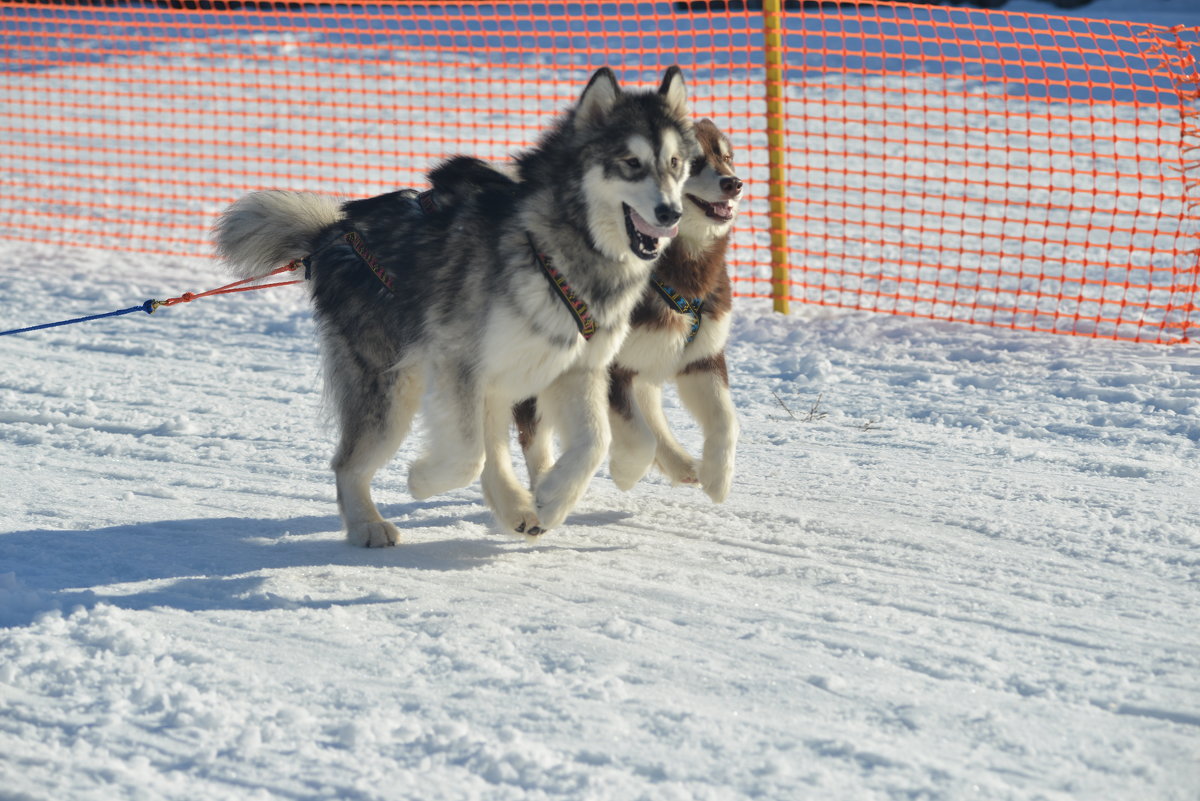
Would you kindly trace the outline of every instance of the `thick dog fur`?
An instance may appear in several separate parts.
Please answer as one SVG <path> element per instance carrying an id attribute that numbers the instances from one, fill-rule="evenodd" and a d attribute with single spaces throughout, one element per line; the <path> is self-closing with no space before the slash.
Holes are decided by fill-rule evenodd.
<path id="1" fill-rule="evenodd" d="M 463 158 L 434 171 L 433 203 L 424 206 L 410 190 L 342 204 L 309 193 L 261 192 L 247 196 L 227 210 L 213 229 L 218 252 L 242 276 L 258 276 L 289 260 L 310 256 L 312 301 L 319 326 L 329 398 L 338 417 L 340 439 L 333 462 L 339 507 L 350 542 L 381 547 L 398 542 L 399 530 L 380 515 L 370 495 L 371 478 L 399 448 L 424 397 L 427 449 L 410 467 L 407 486 L 417 500 L 468 484 L 482 474 L 483 495 L 502 528 L 532 536 L 562 523 L 582 494 L 610 445 L 607 366 L 624 340 L 649 273 L 684 211 L 682 193 L 692 159 L 699 152 L 690 123 L 682 73 L 671 67 L 657 92 L 624 92 L 608 68 L 595 72 L 577 103 L 530 150 L 517 156 L 515 181 Z M 554 424 L 563 434 L 563 453 L 531 493 L 515 478 L 508 446 L 512 404 L 533 395 L 554 399 Z M 587 305 L 597 331 L 588 342 L 538 264 L 531 240 Z M 367 257 L 342 235 L 349 230 L 360 235 Z M 372 259 L 392 284 L 390 291 L 367 263 Z"/>
<path id="2" fill-rule="evenodd" d="M 702 298 L 701 322 L 692 342 L 687 341 L 693 317 L 679 312 L 652 286 L 646 287 L 632 317 L 632 328 L 610 369 L 609 400 L 613 437 L 609 467 L 616 485 L 627 490 L 643 477 L 653 462 L 674 483 L 699 484 L 716 503 L 726 499 L 731 485 L 738 426 L 729 392 L 724 348 L 729 333 L 731 292 L 724 256 L 743 183 L 734 173 L 729 141 L 710 120 L 700 120 L 694 128 L 703 153 L 694 162 L 685 188 L 684 213 L 677 236 L 654 268 L 654 276 L 686 298 Z M 519 403 L 514 412 L 532 482 L 537 485 L 551 458 L 550 427 L 541 418 L 549 409 L 544 399 Z M 675 440 L 662 411 L 662 386 L 674 379 L 682 401 L 697 420 L 704 433 L 703 454 L 698 464 Z"/>

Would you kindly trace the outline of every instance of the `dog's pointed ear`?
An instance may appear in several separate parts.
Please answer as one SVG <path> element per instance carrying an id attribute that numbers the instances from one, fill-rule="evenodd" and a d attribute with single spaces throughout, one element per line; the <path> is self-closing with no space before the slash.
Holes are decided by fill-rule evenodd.
<path id="1" fill-rule="evenodd" d="M 687 100 L 687 92 L 681 69 L 673 65 L 666 70 L 659 91 L 664 96 L 669 107 L 675 115 L 681 118 L 689 116 L 690 110 Z"/>
<path id="2" fill-rule="evenodd" d="M 621 90 L 611 69 L 603 67 L 595 72 L 589 81 L 580 98 L 576 112 L 577 127 L 598 123 L 614 106 Z"/>

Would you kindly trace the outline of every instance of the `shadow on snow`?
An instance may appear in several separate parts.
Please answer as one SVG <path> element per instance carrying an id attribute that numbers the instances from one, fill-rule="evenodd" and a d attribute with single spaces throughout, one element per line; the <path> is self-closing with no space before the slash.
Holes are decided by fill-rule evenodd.
<path id="1" fill-rule="evenodd" d="M 129 609 L 168 607 L 187 611 L 310 608 L 386 603 L 404 599 L 369 594 L 357 599 L 325 600 L 283 598 L 264 589 L 269 577 L 253 573 L 287 568 L 348 566 L 364 568 L 448 572 L 478 568 L 514 551 L 544 550 L 553 546 L 534 545 L 486 532 L 490 516 L 484 512 L 462 516 L 422 516 L 420 520 L 396 520 L 413 512 L 458 504 L 448 501 L 403 504 L 382 511 L 403 531 L 445 529 L 450 536 L 430 541 L 404 542 L 396 548 L 368 549 L 347 544 L 337 516 L 308 516 L 285 519 L 231 517 L 147 522 L 90 530 L 30 530 L 0 534 L 0 627 L 24 626 L 44 612 L 105 603 Z M 163 583 L 127 594 L 99 593 L 96 588 L 151 581 Z M 582 524 L 601 525 L 614 522 L 611 515 L 586 515 L 576 519 Z M 464 523 L 484 527 L 485 531 L 458 536 Z"/>

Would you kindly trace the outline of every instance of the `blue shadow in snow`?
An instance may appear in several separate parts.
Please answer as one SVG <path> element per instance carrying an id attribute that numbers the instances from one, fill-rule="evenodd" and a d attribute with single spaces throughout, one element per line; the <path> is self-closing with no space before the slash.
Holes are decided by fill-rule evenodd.
<path id="1" fill-rule="evenodd" d="M 352 600 L 298 600 L 276 596 L 265 589 L 268 576 L 247 574 L 279 568 L 347 566 L 364 568 L 449 572 L 476 568 L 513 551 L 548 549 L 492 534 L 403 544 L 395 548 L 367 549 L 347 544 L 336 516 L 308 516 L 288 519 L 222 518 L 156 521 L 89 530 L 30 530 L 0 534 L 0 627 L 26 625 L 42 612 L 105 603 L 133 610 L 161 606 L 190 611 L 218 609 L 256 610 L 364 605 L 404 600 L 371 594 Z M 429 517 L 407 524 L 408 528 L 434 529 L 463 521 L 487 525 L 487 512 L 464 516 Z M 92 588 L 149 581 L 164 582 L 154 587 L 126 595 L 97 594 Z M 393 520 L 415 510 L 436 508 L 446 503 L 424 502 L 385 508 L 383 514 Z M 588 515 L 585 524 L 600 525 L 620 517 Z"/>

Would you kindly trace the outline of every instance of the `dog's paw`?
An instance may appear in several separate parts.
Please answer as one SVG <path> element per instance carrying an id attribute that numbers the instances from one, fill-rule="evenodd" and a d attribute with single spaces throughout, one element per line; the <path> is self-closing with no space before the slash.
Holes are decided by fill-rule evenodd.
<path id="1" fill-rule="evenodd" d="M 516 534 L 524 537 L 528 540 L 532 541 L 538 538 L 543 534 L 545 530 L 540 524 L 536 514 L 530 513 L 522 518 L 522 520 L 512 527 L 512 531 Z"/>
<path id="2" fill-rule="evenodd" d="M 540 522 L 539 527 L 539 534 L 562 524 L 573 505 L 571 496 L 555 491 L 555 485 L 548 481 L 538 487 L 536 500 L 537 518 Z"/>
<path id="3" fill-rule="evenodd" d="M 438 493 L 438 489 L 434 480 L 432 467 L 426 460 L 422 459 L 412 463 L 408 474 L 407 481 L 409 494 L 416 500 L 424 500 Z"/>
<path id="4" fill-rule="evenodd" d="M 385 547 L 394 546 L 400 541 L 400 533 L 397 527 L 389 521 L 381 521 L 358 523 L 347 528 L 347 538 L 350 544 L 362 547 Z"/>
<path id="5" fill-rule="evenodd" d="M 639 431 L 628 431 L 626 426 L 617 426 L 614 430 L 614 435 L 609 454 L 609 472 L 615 484 L 623 491 L 628 491 L 649 471 L 654 462 L 657 443 L 652 433 L 647 430 L 644 435 Z"/>
<path id="6" fill-rule="evenodd" d="M 596 449 L 582 449 L 574 452 L 569 451 L 555 464 L 539 483 L 535 492 L 534 503 L 542 531 L 559 527 L 581 499 L 604 456 L 604 451 Z"/>
<path id="7" fill-rule="evenodd" d="M 494 517 L 499 528 L 508 534 L 532 539 L 537 537 L 545 531 L 534 509 L 531 497 L 526 493 L 519 503 L 502 505 L 493 503 L 493 499 L 489 498 L 489 502 L 492 507 Z"/>
<path id="8" fill-rule="evenodd" d="M 659 469 L 674 485 L 684 484 L 691 485 L 700 484 L 701 481 L 695 460 L 683 453 L 669 452 L 660 454 L 656 462 Z"/>
<path id="9" fill-rule="evenodd" d="M 463 461 L 459 462 L 451 462 L 424 457 L 418 459 L 411 465 L 408 476 L 408 488 L 411 495 L 415 500 L 424 500 L 436 495 L 469 485 L 478 476 L 482 466 L 482 458 L 476 463 Z"/>
<path id="10" fill-rule="evenodd" d="M 716 503 L 722 503 L 727 497 L 730 490 L 732 479 L 732 466 L 724 462 L 710 461 L 705 461 L 701 467 L 699 479 L 701 486 L 707 495 Z"/>
<path id="11" fill-rule="evenodd" d="M 531 493 L 512 481 L 506 480 L 492 471 L 485 470 L 483 478 L 482 487 L 485 501 L 491 510 L 497 528 L 507 534 L 528 537 L 533 537 L 541 534 L 543 530 L 539 523 Z"/>
<path id="12" fill-rule="evenodd" d="M 653 462 L 653 450 L 651 449 L 644 453 L 637 453 L 624 450 L 620 451 L 614 451 L 610 458 L 609 468 L 613 481 L 621 491 L 628 491 L 646 474 Z"/>

